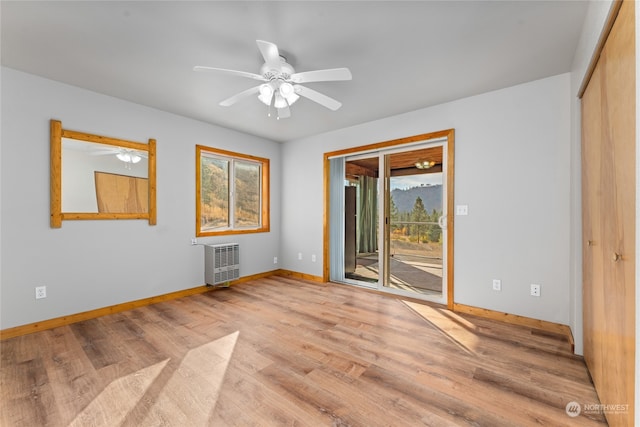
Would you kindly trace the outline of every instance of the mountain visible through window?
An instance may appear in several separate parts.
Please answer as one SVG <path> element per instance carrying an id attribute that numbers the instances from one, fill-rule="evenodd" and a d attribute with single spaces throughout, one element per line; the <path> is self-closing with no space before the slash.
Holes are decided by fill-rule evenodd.
<path id="1" fill-rule="evenodd" d="M 200 236 L 249 232 L 263 232 L 269 229 L 268 189 L 269 171 L 269 160 L 265 159 L 197 145 L 197 187 L 196 202 L 197 226 L 196 235 Z"/>

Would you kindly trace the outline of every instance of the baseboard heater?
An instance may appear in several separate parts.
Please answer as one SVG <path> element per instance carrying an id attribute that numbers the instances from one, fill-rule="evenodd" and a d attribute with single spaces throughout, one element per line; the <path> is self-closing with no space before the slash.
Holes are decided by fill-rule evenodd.
<path id="1" fill-rule="evenodd" d="M 205 245 L 205 283 L 208 285 L 215 285 L 224 284 L 240 277 L 239 248 L 239 244 L 235 243 L 225 243 L 227 244 Z"/>

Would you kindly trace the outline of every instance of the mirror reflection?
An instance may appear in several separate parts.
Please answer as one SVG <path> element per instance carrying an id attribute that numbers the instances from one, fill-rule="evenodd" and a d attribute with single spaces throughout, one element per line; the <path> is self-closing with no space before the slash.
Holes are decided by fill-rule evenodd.
<path id="1" fill-rule="evenodd" d="M 147 143 L 131 141 L 70 130 L 62 128 L 62 123 L 57 120 L 51 120 L 51 162 L 50 219 L 52 228 L 61 228 L 63 220 L 104 220 L 147 219 L 150 225 L 156 225 L 156 139 L 149 139 Z"/>
<path id="2" fill-rule="evenodd" d="M 148 212 L 148 155 L 145 151 L 67 138 L 62 138 L 62 212 L 73 212 L 144 213 Z"/>

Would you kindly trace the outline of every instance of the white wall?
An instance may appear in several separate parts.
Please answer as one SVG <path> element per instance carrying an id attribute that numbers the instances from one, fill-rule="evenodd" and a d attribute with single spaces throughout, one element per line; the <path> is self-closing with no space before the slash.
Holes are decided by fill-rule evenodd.
<path id="1" fill-rule="evenodd" d="M 455 128 L 455 203 L 469 205 L 469 216 L 455 218 L 455 302 L 565 324 L 569 323 L 570 172 L 569 168 L 570 140 L 570 75 L 565 74 L 441 105 L 283 144 L 282 160 L 286 167 L 282 174 L 283 222 L 281 254 L 283 268 L 318 276 L 322 276 L 323 153 L 335 150 L 451 128 Z M 530 283 L 542 284 L 542 297 L 529 297 Z M 502 278 L 503 292 L 492 291 L 492 278 Z M 318 254 L 318 262 L 311 263 L 310 254 Z M 297 261 L 297 252 L 303 252 L 303 261 Z"/>
<path id="2" fill-rule="evenodd" d="M 199 239 L 202 243 L 239 242 L 241 249 L 241 276 L 274 270 L 273 257 L 279 254 L 280 226 L 280 144 L 145 107 L 2 67 L 1 74 L 2 100 L 1 145 L 1 260 L 0 279 L 1 301 L 0 328 L 2 329 L 203 285 L 204 281 L 203 246 L 191 246 L 190 239 L 195 235 L 195 145 L 200 144 L 265 157 L 271 159 L 271 232 L 227 237 Z M 61 120 L 64 128 L 142 142 L 154 137 L 157 141 L 157 197 L 158 225 L 152 226 L 143 220 L 121 221 L 64 221 L 60 229 L 49 228 L 49 121 L 53 118 Z M 35 301 L 34 286 L 47 285 L 48 298 Z"/>

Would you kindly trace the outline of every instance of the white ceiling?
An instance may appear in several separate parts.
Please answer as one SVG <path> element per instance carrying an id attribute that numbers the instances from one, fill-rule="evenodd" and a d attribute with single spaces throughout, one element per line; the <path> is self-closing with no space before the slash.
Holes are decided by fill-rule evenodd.
<path id="1" fill-rule="evenodd" d="M 152 107 L 278 141 L 285 141 L 353 125 L 569 71 L 589 2 L 583 1 L 306 1 L 284 2 L 203 1 L 73 2 L 69 1 L 17 2 L 1 1 L 1 65 Z M 252 97 L 230 107 L 219 107 L 218 102 L 257 83 L 252 79 L 191 71 L 196 64 L 258 73 L 263 62 L 254 40 L 261 39 L 276 43 L 297 72 L 348 66 L 353 75 L 353 81 L 312 83 L 306 85 L 344 103 L 341 109 L 334 112 L 303 98 L 291 107 L 291 118 L 279 120 L 267 116 L 267 107 Z"/>

